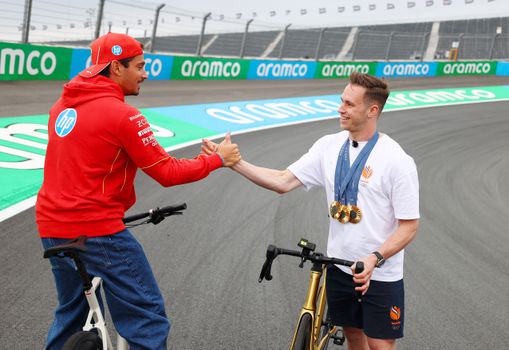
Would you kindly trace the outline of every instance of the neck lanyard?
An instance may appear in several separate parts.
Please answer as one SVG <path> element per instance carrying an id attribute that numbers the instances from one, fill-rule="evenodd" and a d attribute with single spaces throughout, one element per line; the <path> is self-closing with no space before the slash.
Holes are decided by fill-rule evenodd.
<path id="1" fill-rule="evenodd" d="M 362 170 L 367 160 L 379 137 L 379 133 L 376 132 L 359 154 L 350 168 L 349 150 L 350 140 L 348 137 L 343 145 L 339 153 L 335 171 L 334 192 L 335 200 L 343 204 L 348 205 L 348 204 L 357 205 L 358 186 Z"/>

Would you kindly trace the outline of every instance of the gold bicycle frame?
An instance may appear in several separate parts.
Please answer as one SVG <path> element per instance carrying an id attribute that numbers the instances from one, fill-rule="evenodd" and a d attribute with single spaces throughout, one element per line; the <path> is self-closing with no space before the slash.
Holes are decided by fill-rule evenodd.
<path id="1" fill-rule="evenodd" d="M 321 338 L 321 330 L 326 303 L 326 290 L 325 286 L 326 276 L 326 267 L 322 265 L 322 271 L 317 271 L 311 270 L 309 284 L 306 298 L 301 310 L 290 348 L 290 350 L 294 350 L 297 333 L 303 317 L 306 313 L 311 316 L 311 326 L 309 344 L 309 350 L 321 350 L 325 346 L 331 335 L 336 332 L 337 327 L 333 327 Z M 323 270 L 323 279 L 321 282 L 322 272 Z"/>

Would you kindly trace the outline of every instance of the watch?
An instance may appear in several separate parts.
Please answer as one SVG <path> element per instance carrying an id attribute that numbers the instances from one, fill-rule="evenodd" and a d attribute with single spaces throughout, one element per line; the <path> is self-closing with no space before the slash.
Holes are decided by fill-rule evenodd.
<path id="1" fill-rule="evenodd" d="M 375 267 L 379 268 L 383 266 L 386 260 L 385 259 L 381 253 L 377 251 L 376 251 L 371 254 L 374 254 L 377 258 L 377 262 L 375 266 Z"/>

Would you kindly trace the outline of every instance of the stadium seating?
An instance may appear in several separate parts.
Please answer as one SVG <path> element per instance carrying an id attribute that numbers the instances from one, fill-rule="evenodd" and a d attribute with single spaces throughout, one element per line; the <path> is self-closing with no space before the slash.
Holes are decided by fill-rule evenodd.
<path id="1" fill-rule="evenodd" d="M 299 29 L 288 29 L 285 38 L 282 30 L 258 31 L 249 31 L 246 37 L 244 57 L 282 58 L 293 59 L 315 59 L 318 53 L 318 59 L 332 60 L 336 59 L 357 60 L 422 60 L 429 43 L 433 25 L 432 21 L 420 23 L 361 26 L 356 28 L 346 27 Z M 445 21 L 439 23 L 434 59 L 449 59 L 452 46 L 458 47 L 457 59 L 509 59 L 509 17 L 497 18 Z M 202 54 L 206 56 L 239 57 L 244 36 L 243 32 L 227 33 L 205 34 L 202 43 Z M 200 35 L 178 35 L 176 36 L 160 36 L 155 39 L 154 46 L 156 52 L 192 55 L 196 53 Z M 51 42 L 51 44 L 61 44 L 77 46 L 89 46 L 89 41 Z M 149 39 L 138 39 L 147 44 Z M 351 34 L 350 44 L 345 46 Z M 322 39 L 317 52 L 320 35 Z M 341 50 L 345 53 L 340 57 Z"/>

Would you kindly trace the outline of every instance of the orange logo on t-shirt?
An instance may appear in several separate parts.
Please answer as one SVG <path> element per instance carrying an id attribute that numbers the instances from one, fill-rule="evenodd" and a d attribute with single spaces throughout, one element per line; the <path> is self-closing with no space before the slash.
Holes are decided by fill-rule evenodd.
<path id="1" fill-rule="evenodd" d="M 362 171 L 362 177 L 366 180 L 367 180 L 372 176 L 373 170 L 370 166 L 365 166 Z"/>
<path id="2" fill-rule="evenodd" d="M 395 306 L 392 306 L 390 310 L 390 316 L 393 321 L 397 321 L 399 320 L 401 316 L 401 312 L 399 307 Z"/>

